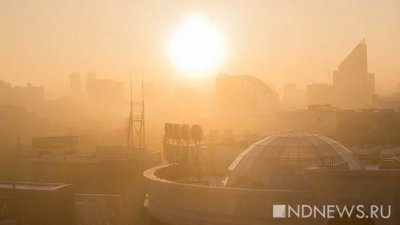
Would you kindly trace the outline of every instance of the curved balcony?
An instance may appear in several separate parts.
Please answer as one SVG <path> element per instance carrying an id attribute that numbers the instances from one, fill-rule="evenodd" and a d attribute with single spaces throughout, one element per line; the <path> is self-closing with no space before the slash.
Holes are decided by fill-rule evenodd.
<path id="1" fill-rule="evenodd" d="M 221 187 L 198 185 L 183 183 L 179 183 L 163 178 L 172 176 L 176 172 L 172 166 L 160 166 L 148 170 L 143 173 L 146 180 L 148 191 L 145 203 L 145 206 L 152 217 L 160 221 L 171 224 L 192 225 L 200 224 L 204 225 L 209 224 L 240 224 L 244 225 L 249 224 L 255 225 L 260 224 L 285 224 L 285 219 L 272 219 L 272 208 L 273 204 L 306 204 L 312 202 L 312 196 L 310 192 L 298 191 L 272 190 L 249 189 Z M 312 224 L 312 221 L 302 220 L 296 224 Z M 289 222 L 294 223 L 293 218 Z"/>

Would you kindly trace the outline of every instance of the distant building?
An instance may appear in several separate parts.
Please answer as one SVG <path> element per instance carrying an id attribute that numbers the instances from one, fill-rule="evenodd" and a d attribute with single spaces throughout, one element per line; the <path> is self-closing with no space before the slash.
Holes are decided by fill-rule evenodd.
<path id="1" fill-rule="evenodd" d="M 400 139 L 398 134 L 400 133 L 400 111 L 393 109 L 373 109 L 351 110 L 340 110 L 333 108 L 329 105 L 309 105 L 307 110 L 301 110 L 278 112 L 277 117 L 278 126 L 279 130 L 301 130 L 305 131 L 323 133 L 344 141 L 356 145 L 400 145 Z"/>
<path id="2" fill-rule="evenodd" d="M 108 146 L 97 148 L 95 153 L 71 154 L 34 155 L 28 159 L 25 170 L 20 169 L 25 177 L 36 182 L 47 183 L 60 183 L 73 184 L 73 188 L 75 192 L 75 207 L 76 217 L 71 217 L 67 219 L 76 219 L 76 223 L 70 225 L 111 224 L 116 225 L 141 224 L 141 215 L 145 193 L 145 188 L 141 174 L 147 169 L 161 164 L 161 152 L 145 151 L 141 154 L 126 151 L 126 148 Z M 44 147 L 57 145 L 61 147 L 65 146 L 69 143 L 64 142 L 68 139 L 51 138 L 47 139 L 41 139 L 38 144 Z M 51 224 L 63 224 L 54 222 Z"/>
<path id="3" fill-rule="evenodd" d="M 95 80 L 96 78 L 96 74 L 92 72 L 90 72 L 86 74 L 85 77 L 86 81 L 85 79 L 86 88 L 85 86 L 86 90 L 87 90 L 87 89 L 91 87 L 89 87 L 90 85 L 90 81 Z"/>
<path id="4" fill-rule="evenodd" d="M 301 110 L 281 112 L 278 113 L 279 128 L 282 130 L 303 130 L 312 132 L 327 133 L 332 133 L 337 131 L 337 112 L 329 105 L 309 105 L 307 110 Z"/>
<path id="5" fill-rule="evenodd" d="M 50 154 L 59 155 L 64 155 L 76 153 L 78 152 L 78 149 L 77 149 L 79 141 L 78 136 L 55 136 L 51 137 L 36 137 L 32 138 L 32 149 L 34 153 L 41 155 L 46 155 Z"/>
<path id="6" fill-rule="evenodd" d="M 9 83 L 3 82 L 5 81 L 0 81 L 0 104 L 7 105 L 27 107 L 28 106 L 35 106 L 35 105 L 43 102 L 44 98 L 44 91 L 43 87 L 39 86 L 34 86 L 30 84 L 26 86 L 13 86 Z"/>
<path id="7" fill-rule="evenodd" d="M 364 38 L 342 62 L 339 66 L 337 71 L 333 71 L 333 83 L 335 106 L 345 109 L 351 109 L 370 108 L 373 102 L 373 98 L 375 91 L 375 81 L 374 74 L 368 72 L 367 55 L 367 47 Z"/>
<path id="8" fill-rule="evenodd" d="M 284 85 L 283 94 L 281 102 L 281 108 L 284 110 L 293 110 L 304 109 L 306 106 L 305 101 L 306 95 L 304 91 L 305 90 L 300 90 L 295 86 L 297 85 L 293 84 L 289 83 Z"/>
<path id="9" fill-rule="evenodd" d="M 96 79 L 92 74 L 88 74 L 86 78 L 86 93 L 90 100 L 98 102 L 111 103 L 119 103 L 123 101 L 124 93 L 124 86 L 123 82 L 120 82 L 114 81 L 110 79 Z"/>
<path id="10" fill-rule="evenodd" d="M 75 216 L 74 193 L 73 185 L 65 184 L 50 184 L 27 182 L 14 182 L 0 181 L 0 224 L 37 225 L 52 225 L 56 224 L 63 225 L 76 225 Z"/>
<path id="11" fill-rule="evenodd" d="M 75 94 L 80 94 L 81 92 L 81 75 L 78 73 L 75 72 L 70 74 L 70 85 L 71 91 Z"/>
<path id="12" fill-rule="evenodd" d="M 226 129 L 234 129 L 238 127 L 249 129 L 255 128 L 255 125 L 260 125 L 260 119 L 264 121 L 270 119 L 270 114 L 272 114 L 278 110 L 278 97 L 266 83 L 254 77 L 245 75 L 235 76 L 222 75 L 217 78 L 216 85 L 216 92 L 215 92 L 213 108 L 214 118 L 220 124 L 224 123 L 223 127 Z"/>
<path id="13" fill-rule="evenodd" d="M 35 113 L 31 112 L 25 108 L 7 105 L 0 105 L 0 143 L 0 149 L 3 149 L 0 152 L 0 159 L 4 153 L 8 150 L 14 149 L 17 145 L 18 140 L 17 137 L 19 137 L 19 141 L 21 145 L 25 145 L 30 144 L 28 140 L 32 139 L 32 136 L 41 133 L 46 129 L 50 129 L 50 125 L 47 120 L 39 116 Z"/>
<path id="14" fill-rule="evenodd" d="M 375 100 L 375 106 L 376 108 L 385 109 L 400 109 L 400 93 L 398 92 L 397 92 L 387 96 L 377 96 L 377 98 Z"/>
<path id="15" fill-rule="evenodd" d="M 363 110 L 346 110 L 338 114 L 338 131 L 344 133 L 359 132 L 368 133 L 389 134 L 395 134 L 400 132 L 400 113 L 398 110 L 384 109 L 380 110 L 368 109 Z"/>
<path id="16" fill-rule="evenodd" d="M 269 86 L 262 81 L 255 78 L 256 77 L 241 75 L 243 76 L 230 76 L 222 75 L 217 78 L 215 100 L 217 103 L 217 107 L 222 110 L 237 114 L 261 114 L 276 111 L 278 103 L 276 96 Z"/>
<path id="17" fill-rule="evenodd" d="M 307 105 L 321 105 L 328 104 L 332 105 L 333 101 L 333 90 L 332 85 L 328 84 L 315 84 L 315 83 L 307 86 Z"/>

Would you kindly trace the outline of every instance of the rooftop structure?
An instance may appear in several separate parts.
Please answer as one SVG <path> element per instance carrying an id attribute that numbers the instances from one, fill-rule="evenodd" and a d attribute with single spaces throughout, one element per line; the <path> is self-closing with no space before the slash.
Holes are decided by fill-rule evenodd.
<path id="1" fill-rule="evenodd" d="M 216 89 L 214 97 L 213 110 L 213 118 L 217 127 L 220 127 L 226 129 L 233 129 L 239 127 L 246 129 L 254 130 L 261 129 L 260 124 L 266 123 L 271 120 L 271 114 L 277 111 L 279 100 L 277 96 L 269 86 L 264 82 L 252 76 L 245 75 L 235 76 L 221 75 L 217 78 L 216 85 Z"/>
<path id="2" fill-rule="evenodd" d="M 29 182 L 10 182 L 0 181 L 0 224 L 4 223 L 8 225 L 11 220 L 16 222 L 13 224 L 24 225 L 51 225 L 55 224 L 66 225 L 74 225 L 75 223 L 74 197 L 73 186 L 68 184 L 48 184 Z"/>
<path id="3" fill-rule="evenodd" d="M 187 179 L 182 178 L 183 170 L 178 163 L 153 168 L 144 172 L 148 189 L 145 205 L 153 221 L 164 224 L 181 225 L 203 224 L 212 225 L 259 225 L 263 224 L 276 225 L 322 225 L 352 225 L 356 224 L 371 225 L 397 224 L 400 219 L 399 213 L 392 213 L 390 218 L 386 219 L 366 218 L 360 219 L 352 217 L 348 218 L 329 217 L 301 218 L 288 217 L 284 214 L 276 215 L 274 210 L 276 205 L 294 206 L 305 205 L 317 206 L 333 204 L 342 207 L 357 204 L 362 204 L 367 208 L 374 204 L 382 205 L 386 207 L 390 205 L 392 212 L 398 212 L 400 170 L 367 170 L 362 168 L 357 159 L 350 151 L 337 142 L 321 135 L 298 132 L 292 132 L 273 135 L 255 143 L 236 158 L 229 168 L 224 180 L 224 185 L 217 185 L 212 182 L 194 183 Z M 201 178 L 206 178 L 208 174 L 203 174 Z"/>
<path id="4" fill-rule="evenodd" d="M 218 77 L 216 83 L 216 91 L 215 98 L 217 110 L 219 110 L 233 114 L 245 114 L 256 115 L 275 111 L 277 108 L 277 99 L 274 93 L 268 85 L 255 77 L 243 75 L 239 76 L 229 76 L 223 75 Z M 240 99 L 236 97 L 240 95 Z"/>
<path id="5" fill-rule="evenodd" d="M 298 132 L 290 132 L 281 134 L 273 135 L 253 145 L 237 157 L 229 169 L 228 175 L 225 179 L 225 185 L 229 187 L 254 188 L 292 190 L 306 190 L 310 188 L 310 184 L 308 178 L 304 176 L 303 169 L 312 167 L 329 168 L 352 169 L 360 169 L 362 168 L 353 153 L 338 143 L 330 139 L 320 135 L 310 134 Z"/>

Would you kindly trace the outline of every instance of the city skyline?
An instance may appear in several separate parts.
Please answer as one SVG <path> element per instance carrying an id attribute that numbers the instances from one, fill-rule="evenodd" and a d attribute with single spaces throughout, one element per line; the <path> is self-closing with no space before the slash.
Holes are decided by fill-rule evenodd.
<path id="1" fill-rule="evenodd" d="M 113 0 L 0 0 L 0 225 L 21 225 L 310 225 L 399 225 L 400 214 L 400 0 L 301 0 Z"/>
<path id="2" fill-rule="evenodd" d="M 393 91 L 399 81 L 397 77 L 400 71 L 397 65 L 400 49 L 400 37 L 397 27 L 399 2 L 393 1 L 378 2 L 370 1 L 338 1 L 327 3 L 308 1 L 290 4 L 276 1 L 252 1 L 244 6 L 241 2 L 211 1 L 171 1 L 162 8 L 159 4 L 136 1 L 121 1 L 116 4 L 110 4 L 103 1 L 58 3 L 44 1 L 26 1 L 22 4 L 18 2 L 5 1 L 1 3 L 4 29 L 0 31 L 4 49 L 0 68 L 1 79 L 18 84 L 24 84 L 30 81 L 37 85 L 54 85 L 56 90 L 67 80 L 66 76 L 74 71 L 91 72 L 118 80 L 127 81 L 130 68 L 144 67 L 147 80 L 158 84 L 170 80 L 185 84 L 185 80 L 170 63 L 165 49 L 168 38 L 184 17 L 193 12 L 202 14 L 216 25 L 226 40 L 228 52 L 225 62 L 207 80 L 213 80 L 219 71 L 228 73 L 252 75 L 262 80 L 277 89 L 281 88 L 285 83 L 295 83 L 302 87 L 313 82 L 329 82 L 335 69 L 349 49 L 365 36 L 369 45 L 369 70 L 376 74 L 377 93 L 387 93 Z M 337 19 L 336 13 L 341 15 L 341 19 Z"/>

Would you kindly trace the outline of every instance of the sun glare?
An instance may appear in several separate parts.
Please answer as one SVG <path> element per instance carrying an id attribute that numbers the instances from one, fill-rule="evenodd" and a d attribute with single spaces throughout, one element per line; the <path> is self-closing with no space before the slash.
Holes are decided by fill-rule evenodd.
<path id="1" fill-rule="evenodd" d="M 220 33 L 218 32 L 217 28 L 202 16 L 197 14 L 188 16 L 179 27 L 175 30 L 170 39 L 168 45 L 168 49 L 167 49 L 169 57 L 172 63 L 182 74 L 193 77 L 203 76 L 214 71 L 221 64 L 225 54 L 225 44 Z"/>

